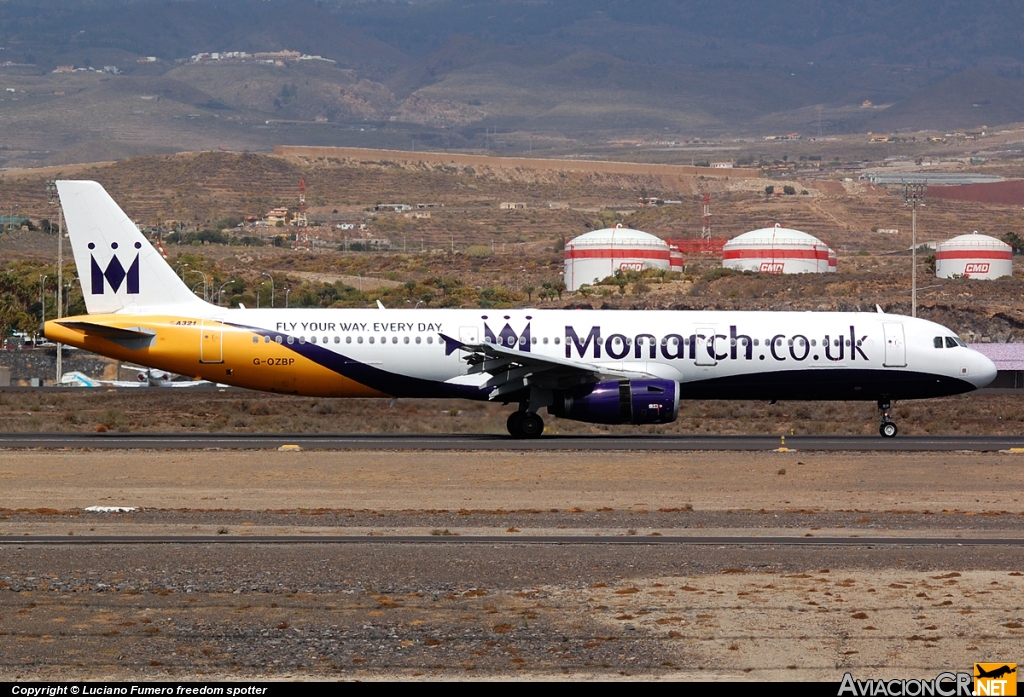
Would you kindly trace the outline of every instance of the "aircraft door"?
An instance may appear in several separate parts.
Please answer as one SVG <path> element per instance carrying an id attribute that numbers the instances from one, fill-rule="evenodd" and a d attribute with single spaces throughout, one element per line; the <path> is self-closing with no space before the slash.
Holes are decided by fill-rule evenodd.
<path id="1" fill-rule="evenodd" d="M 896 322 L 884 322 L 883 327 L 885 339 L 885 367 L 903 367 L 907 365 L 906 358 L 906 351 L 903 324 Z"/>
<path id="2" fill-rule="evenodd" d="M 698 327 L 695 332 L 696 336 L 695 340 L 696 344 L 695 349 L 695 364 L 699 366 L 713 366 L 717 365 L 717 361 L 715 357 L 715 329 L 711 327 Z"/>
<path id="3" fill-rule="evenodd" d="M 200 363 L 223 363 L 223 323 L 219 321 L 206 319 L 202 321 L 200 329 Z"/>

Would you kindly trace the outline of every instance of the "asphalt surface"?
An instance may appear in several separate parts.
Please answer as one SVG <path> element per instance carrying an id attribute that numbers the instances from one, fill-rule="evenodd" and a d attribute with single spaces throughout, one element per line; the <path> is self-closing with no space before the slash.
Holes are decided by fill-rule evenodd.
<path id="1" fill-rule="evenodd" d="M 807 451 L 882 451 L 895 452 L 960 451 L 998 451 L 1024 447 L 1024 436 L 898 436 L 894 439 L 875 436 L 777 436 L 756 435 L 706 436 L 664 435 L 545 436 L 535 440 L 517 440 L 507 436 L 481 435 L 264 434 L 65 433 L 0 433 L 0 448 L 175 449 L 269 449 L 289 445 L 315 450 L 401 450 L 516 451 L 562 450 L 685 451 L 709 450 L 736 451 L 774 450 L 782 447 Z"/>
<path id="2" fill-rule="evenodd" d="M 1024 547 L 1024 538 L 900 537 L 831 537 L 745 536 L 660 536 L 656 537 L 571 536 L 452 535 L 448 536 L 404 535 L 365 535 L 361 536 L 311 535 L 230 536 L 225 535 L 136 535 L 55 536 L 38 535 L 0 535 L 0 545 L 66 545 L 71 546 L 94 545 L 267 545 L 323 544 L 340 545 L 367 544 L 390 544 L 446 546 L 471 544 L 496 546 L 527 545 L 568 545 L 695 546 L 711 545 L 748 546 L 844 546 L 857 547 L 894 546 L 902 547 L 915 546 L 987 546 Z"/>

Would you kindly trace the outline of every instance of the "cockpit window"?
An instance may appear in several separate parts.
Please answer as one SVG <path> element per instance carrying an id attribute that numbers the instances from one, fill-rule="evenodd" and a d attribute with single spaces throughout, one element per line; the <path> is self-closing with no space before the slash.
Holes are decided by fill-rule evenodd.
<path id="1" fill-rule="evenodd" d="M 948 336 L 945 339 L 945 344 L 947 348 L 955 348 L 958 344 L 958 339 Z"/>
<path id="2" fill-rule="evenodd" d="M 933 342 L 935 348 L 939 349 L 943 348 L 943 338 L 941 337 L 934 337 Z"/>

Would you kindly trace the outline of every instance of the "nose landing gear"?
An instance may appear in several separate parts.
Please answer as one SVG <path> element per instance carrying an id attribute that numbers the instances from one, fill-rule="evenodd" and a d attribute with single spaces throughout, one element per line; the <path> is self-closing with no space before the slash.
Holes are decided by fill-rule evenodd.
<path id="1" fill-rule="evenodd" d="M 888 400 L 879 400 L 878 406 L 881 423 L 879 428 L 879 432 L 882 437 L 889 438 L 895 437 L 898 433 L 898 429 L 896 425 L 891 419 L 891 402 Z"/>
<path id="2" fill-rule="evenodd" d="M 508 418 L 506 426 L 508 431 L 513 438 L 522 439 L 531 439 L 540 437 L 544 429 L 544 423 L 542 418 L 535 412 L 523 411 L 515 411 Z"/>

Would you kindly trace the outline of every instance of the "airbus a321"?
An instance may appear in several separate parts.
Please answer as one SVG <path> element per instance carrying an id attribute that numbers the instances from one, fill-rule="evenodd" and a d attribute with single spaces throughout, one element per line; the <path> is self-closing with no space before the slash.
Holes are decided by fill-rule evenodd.
<path id="1" fill-rule="evenodd" d="M 508 432 L 516 438 L 536 438 L 544 431 L 541 411 L 562 418 L 601 424 L 664 424 L 676 420 L 681 400 L 858 400 L 878 403 L 881 436 L 896 436 L 890 405 L 896 400 L 931 398 L 968 392 L 987 385 L 997 374 L 992 360 L 968 348 L 953 331 L 930 321 L 885 313 L 674 311 L 592 311 L 521 309 L 230 309 L 206 303 L 193 294 L 101 186 L 91 181 L 58 181 L 58 189 L 89 314 L 47 321 L 46 338 L 124 361 L 233 386 L 280 393 L 330 397 L 459 398 L 519 405 L 507 419 Z"/>

